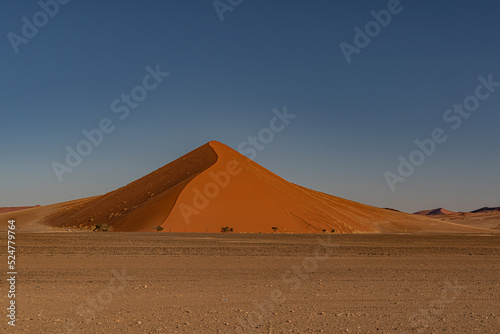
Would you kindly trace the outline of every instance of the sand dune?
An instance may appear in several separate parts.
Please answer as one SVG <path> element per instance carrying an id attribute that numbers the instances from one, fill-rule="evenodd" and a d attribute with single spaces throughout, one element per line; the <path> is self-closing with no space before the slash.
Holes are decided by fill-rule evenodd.
<path id="1" fill-rule="evenodd" d="M 443 209 L 425 210 L 417 212 L 414 214 L 428 216 L 443 221 L 452 222 L 461 225 L 477 228 L 496 230 L 500 230 L 500 207 L 484 207 L 479 209 L 468 212 L 455 212 Z"/>
<path id="2" fill-rule="evenodd" d="M 471 213 L 500 213 L 500 207 L 482 207 L 482 208 L 475 210 L 471 211 Z"/>
<path id="3" fill-rule="evenodd" d="M 452 222 L 458 224 L 472 227 L 479 228 L 495 230 L 500 230 L 500 212 L 486 210 L 474 213 L 472 212 L 461 212 L 452 214 L 442 215 L 433 216 L 432 218 L 438 219 L 444 221 Z"/>
<path id="4" fill-rule="evenodd" d="M 95 197 L 89 201 L 78 205 L 73 205 L 44 218 L 42 222 L 50 226 L 71 226 L 101 224 L 109 224 L 117 231 L 146 231 L 151 232 L 153 226 L 160 225 L 170 213 L 177 198 L 185 186 L 199 174 L 215 163 L 217 156 L 207 143 L 201 147 L 193 151 L 165 166 L 119 189 L 104 195 Z"/>
<path id="5" fill-rule="evenodd" d="M 219 232 L 224 225 L 230 227 L 236 232 L 270 232 L 317 233 L 334 231 L 338 233 L 410 233 L 421 232 L 484 233 L 488 231 L 420 216 L 369 206 L 305 188 L 287 181 L 223 144 L 212 141 L 150 174 L 121 188 L 104 195 L 50 206 L 21 211 L 15 216 L 21 228 L 40 227 L 69 227 L 82 225 L 109 224 L 117 231 L 152 231 L 153 226 L 161 225 L 165 232 Z"/>
<path id="6" fill-rule="evenodd" d="M 419 215 L 429 216 L 442 215 L 452 214 L 456 213 L 456 212 L 444 209 L 445 208 L 436 208 L 438 209 L 425 210 L 419 211 L 414 213 L 414 214 Z"/>
<path id="7" fill-rule="evenodd" d="M 13 207 L 0 207 L 0 214 L 5 213 L 19 211 L 28 209 L 36 207 L 40 207 L 40 205 L 36 205 L 38 206 L 31 206 Z"/>
<path id="8" fill-rule="evenodd" d="M 7 221 L 12 219 L 16 220 L 18 224 L 16 224 L 17 228 L 22 231 L 40 231 L 49 230 L 51 226 L 41 224 L 41 221 L 46 217 L 57 212 L 63 212 L 67 208 L 77 206 L 87 202 L 91 199 L 81 199 L 49 205 L 32 207 L 27 209 L 12 211 L 0 214 L 0 230 L 7 230 Z"/>
<path id="9" fill-rule="evenodd" d="M 320 232 L 325 229 L 329 233 L 333 228 L 336 232 L 347 233 L 410 232 L 445 232 L 449 231 L 460 232 L 474 232 L 473 230 L 456 225 L 374 207 L 358 203 L 312 190 L 290 183 L 221 143 L 213 141 L 209 143 L 219 157 L 218 161 L 206 171 L 198 176 L 195 181 L 187 185 L 180 195 L 175 207 L 162 225 L 167 231 L 186 232 L 204 231 L 217 232 L 223 226 L 233 227 L 236 232 L 272 232 L 272 227 L 277 227 L 280 232 Z M 206 203 L 197 203 L 201 194 L 210 195 L 210 184 L 215 182 L 213 176 L 228 170 L 227 165 L 230 161 L 235 161 L 241 169 L 240 174 L 231 177 L 229 182 L 213 199 L 207 198 Z M 190 214 L 185 212 L 188 207 L 196 209 Z"/>

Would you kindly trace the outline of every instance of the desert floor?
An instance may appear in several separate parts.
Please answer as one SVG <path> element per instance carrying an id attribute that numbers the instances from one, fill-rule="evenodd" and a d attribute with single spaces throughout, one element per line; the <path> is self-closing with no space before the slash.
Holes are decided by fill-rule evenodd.
<path id="1" fill-rule="evenodd" d="M 17 233 L 17 327 L 7 325 L 6 309 L 8 288 L 5 278 L 7 258 L 5 232 L 0 239 L 3 264 L 0 301 L 4 313 L 0 333 L 345 333 L 498 333 L 500 326 L 500 235 L 465 235 L 301 234 L 221 234 L 120 233 L 54 232 L 54 233 Z"/>

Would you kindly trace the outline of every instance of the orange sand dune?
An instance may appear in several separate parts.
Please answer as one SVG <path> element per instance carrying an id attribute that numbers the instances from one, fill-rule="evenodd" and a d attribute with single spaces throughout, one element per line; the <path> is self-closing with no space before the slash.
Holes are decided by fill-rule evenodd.
<path id="1" fill-rule="evenodd" d="M 215 151 L 219 158 L 215 164 L 202 173 L 192 182 L 186 186 L 180 195 L 174 208 L 162 225 L 166 231 L 179 232 L 192 232 L 199 231 L 218 232 L 222 226 L 233 227 L 236 232 L 272 232 L 272 227 L 277 227 L 278 231 L 299 233 L 329 231 L 334 230 L 341 233 L 416 232 L 485 232 L 480 229 L 473 229 L 445 222 L 436 221 L 431 219 L 369 206 L 311 190 L 288 182 L 230 148 L 218 142 L 212 141 L 210 145 Z M 230 177 L 228 185 L 224 187 L 224 182 L 219 180 L 220 186 L 216 187 L 215 175 L 227 175 L 231 170 L 241 171 L 236 175 Z M 238 168 L 227 167 L 233 160 L 238 164 Z"/>
<path id="2" fill-rule="evenodd" d="M 115 231 L 151 231 L 154 226 L 161 225 L 165 232 L 219 232 L 223 226 L 231 227 L 236 232 L 273 232 L 274 227 L 279 232 L 301 233 L 331 231 L 343 233 L 398 233 L 402 232 L 475 233 L 486 233 L 490 230 L 464 226 L 434 219 L 365 205 L 298 186 L 283 179 L 232 149 L 218 142 L 212 141 L 150 174 L 121 188 L 104 195 L 50 206 L 20 211 L 17 220 L 21 226 L 40 224 L 47 227 L 67 227 L 83 225 L 104 224 L 112 225 Z"/>
<path id="3" fill-rule="evenodd" d="M 78 205 L 67 207 L 43 219 L 43 223 L 52 226 L 71 226 L 101 224 L 107 224 L 112 225 L 115 231 L 153 231 L 152 227 L 161 224 L 169 214 L 179 194 L 185 186 L 199 174 L 215 163 L 217 156 L 207 143 L 201 147 L 193 151 L 165 166 L 119 189 L 104 195 L 95 197 L 88 202 Z"/>

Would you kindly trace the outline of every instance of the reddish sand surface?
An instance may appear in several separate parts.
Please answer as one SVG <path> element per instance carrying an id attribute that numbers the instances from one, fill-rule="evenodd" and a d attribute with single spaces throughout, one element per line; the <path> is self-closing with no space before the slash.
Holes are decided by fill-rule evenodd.
<path id="1" fill-rule="evenodd" d="M 148 233 L 93 233 L 89 232 L 37 233 L 19 232 L 16 241 L 18 246 L 17 319 L 16 329 L 6 324 L 7 286 L 2 278 L 0 301 L 3 310 L 0 333 L 78 333 L 82 334 L 147 333 L 351 333 L 485 333 L 498 334 L 500 326 L 500 235 L 434 234 L 332 234 Z M 0 257 L 6 261 L 7 247 L 1 246 Z M 6 233 L 0 233 L 0 244 L 7 245 Z"/>
<path id="2" fill-rule="evenodd" d="M 36 207 L 41 207 L 38 205 L 36 206 L 32 206 L 14 207 L 0 207 L 0 214 L 5 213 L 17 211 L 24 210 Z"/>
<path id="3" fill-rule="evenodd" d="M 46 231 L 51 229 L 51 227 L 40 223 L 43 218 L 56 212 L 63 211 L 67 208 L 79 205 L 86 202 L 90 199 L 82 199 L 60 203 L 44 206 L 33 207 L 28 209 L 0 214 L 0 230 L 6 230 L 8 220 L 14 219 L 18 223 L 17 227 L 21 230 L 34 232 L 35 231 Z"/>
<path id="4" fill-rule="evenodd" d="M 162 226 L 165 232 L 218 232 L 225 226 L 232 228 L 234 232 L 256 232 L 315 233 L 319 232 L 352 233 L 485 233 L 482 229 L 370 206 L 301 187 L 285 180 L 225 145 L 216 141 L 212 141 L 150 174 L 121 188 L 104 195 L 0 215 L 3 227 L 7 219 L 16 219 L 20 230 L 27 231 L 46 228 L 72 228 L 97 224 L 109 224 L 116 231 L 151 231 L 154 226 Z"/>

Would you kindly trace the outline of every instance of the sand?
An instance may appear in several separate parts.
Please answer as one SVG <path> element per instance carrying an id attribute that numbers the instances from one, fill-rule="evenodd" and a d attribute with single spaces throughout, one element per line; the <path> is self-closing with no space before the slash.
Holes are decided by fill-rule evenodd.
<path id="1" fill-rule="evenodd" d="M 0 214 L 5 213 L 17 211 L 29 209 L 35 207 L 39 207 L 39 205 L 37 206 L 31 206 L 13 207 L 0 207 Z"/>
<path id="2" fill-rule="evenodd" d="M 324 333 L 498 333 L 500 321 L 500 235 L 436 235 L 346 234 L 341 235 L 230 234 L 116 233 L 18 233 L 18 324 L 14 330 L 8 328 L 5 318 L 0 324 L 0 333 Z M 6 291 L 0 294 L 0 304 L 6 306 Z M 0 243 L 6 244 L 5 234 L 1 234 Z M 1 247 L 2 257 L 6 257 L 6 247 Z M 6 290 L 3 279 L 1 289 Z"/>
<path id="3" fill-rule="evenodd" d="M 478 227 L 460 225 L 441 220 L 374 207 L 305 188 L 285 180 L 222 143 L 212 141 L 167 165 L 123 187 L 106 194 L 84 199 L 21 211 L 0 214 L 0 230 L 6 228 L 7 219 L 16 219 L 20 231 L 30 231 L 55 227 L 64 229 L 108 223 L 115 231 L 144 232 L 152 231 L 154 226 L 161 226 L 164 232 L 219 232 L 225 225 L 237 232 L 270 233 L 274 231 L 289 233 L 315 233 L 323 231 L 341 233 L 485 233 L 498 233 L 498 230 L 485 230 Z"/>
<path id="4" fill-rule="evenodd" d="M 452 222 L 458 224 L 478 228 L 494 230 L 500 231 L 500 212 L 479 212 L 477 213 L 459 213 L 443 215 L 434 216 L 434 218 L 444 221 Z"/>

